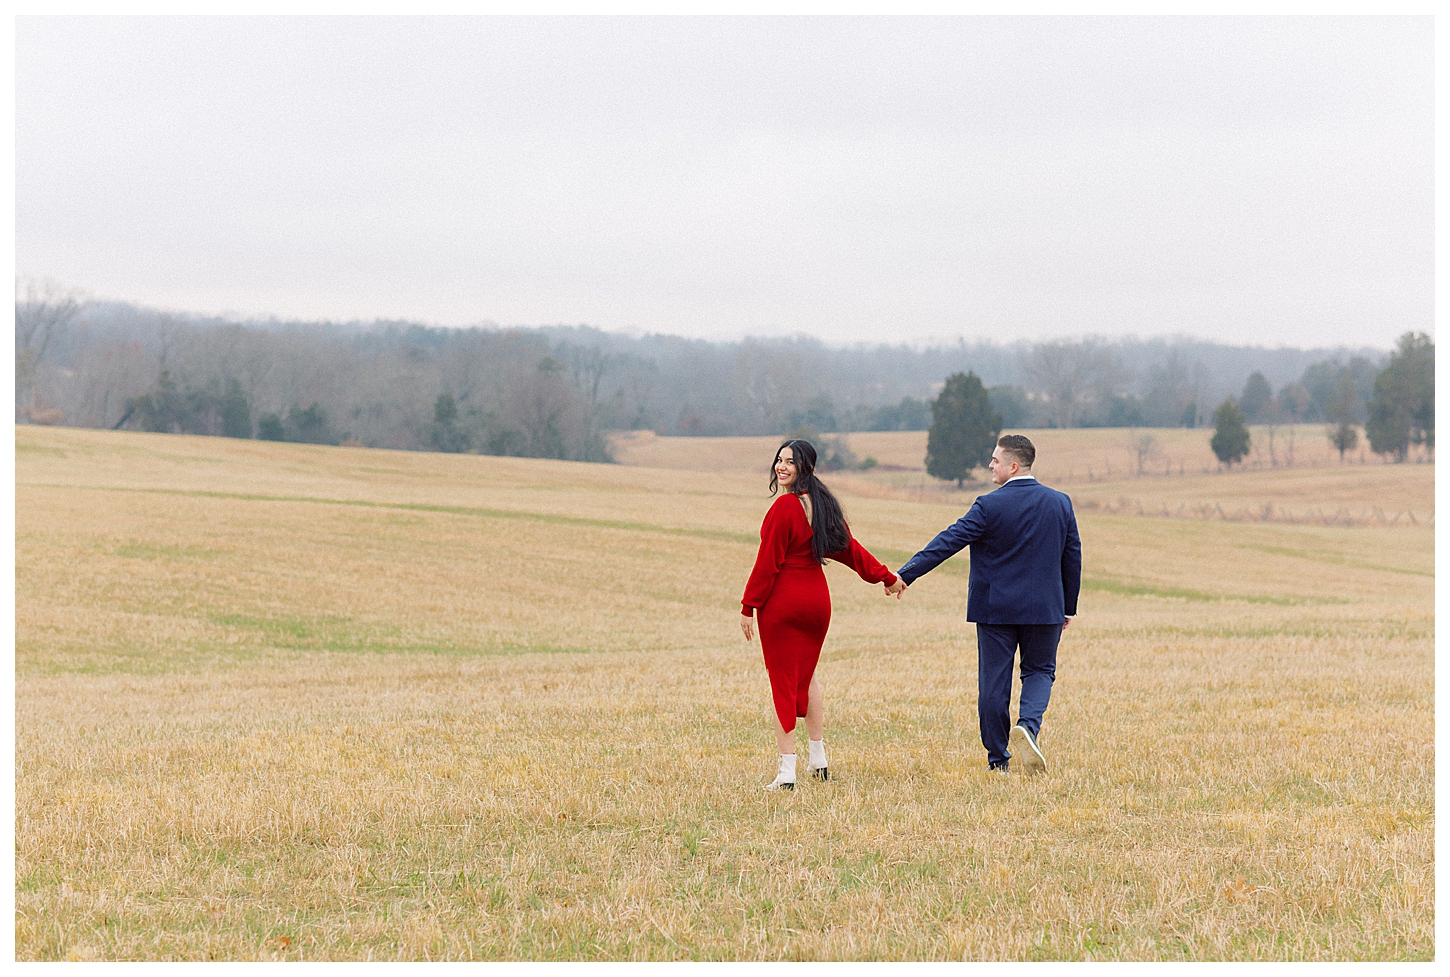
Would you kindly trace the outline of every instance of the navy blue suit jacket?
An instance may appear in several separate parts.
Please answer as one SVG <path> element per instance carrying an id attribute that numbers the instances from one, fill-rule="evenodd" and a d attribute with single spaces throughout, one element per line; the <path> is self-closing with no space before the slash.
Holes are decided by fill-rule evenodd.
<path id="1" fill-rule="evenodd" d="M 909 584 L 964 548 L 971 546 L 967 621 L 986 624 L 1059 624 L 1076 613 L 1081 579 L 1081 546 L 1070 497 L 1029 478 L 1010 481 L 992 492 L 978 497 L 967 513 L 903 565 L 897 574 Z"/>

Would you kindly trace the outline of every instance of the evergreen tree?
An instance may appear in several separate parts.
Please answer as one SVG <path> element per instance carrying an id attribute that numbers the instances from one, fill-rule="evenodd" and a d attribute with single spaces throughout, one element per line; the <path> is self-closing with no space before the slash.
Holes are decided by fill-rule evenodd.
<path id="1" fill-rule="evenodd" d="M 1214 412 L 1215 432 L 1210 441 L 1211 448 L 1218 459 L 1229 466 L 1241 460 L 1248 450 L 1250 443 L 1250 435 L 1245 423 L 1245 415 L 1232 398 L 1226 398 Z"/>
<path id="2" fill-rule="evenodd" d="M 940 394 L 932 403 L 933 420 L 928 435 L 926 469 L 933 477 L 946 480 L 955 479 L 960 487 L 973 468 L 985 465 L 989 462 L 1002 428 L 1002 416 L 993 410 L 988 392 L 974 372 L 952 374 L 947 379 Z"/>
<path id="3" fill-rule="evenodd" d="M 1352 374 L 1346 368 L 1340 375 L 1338 394 L 1327 410 L 1327 418 L 1334 426 L 1329 429 L 1329 439 L 1338 452 L 1342 464 L 1345 453 L 1357 447 L 1359 439 L 1358 430 L 1354 423 L 1359 413 L 1359 400 Z"/>
<path id="4" fill-rule="evenodd" d="M 290 408 L 286 421 L 288 432 L 287 440 L 305 443 L 324 444 L 336 443 L 329 429 L 326 413 L 318 402 L 314 401 L 305 411 L 295 404 Z"/>
<path id="5" fill-rule="evenodd" d="M 930 403 L 905 396 L 899 404 L 880 407 L 871 411 L 864 426 L 864 430 L 877 431 L 927 430 L 930 425 Z"/>
<path id="6" fill-rule="evenodd" d="M 999 385 L 988 388 L 988 393 L 993 409 L 1001 415 L 1003 427 L 1018 427 L 1031 426 L 1032 406 L 1023 387 L 1012 385 Z"/>
<path id="7" fill-rule="evenodd" d="M 258 439 L 273 441 L 286 441 L 285 430 L 281 417 L 275 413 L 269 413 L 259 417 L 257 435 Z"/>
<path id="8" fill-rule="evenodd" d="M 226 393 L 221 401 L 220 410 L 223 436 L 237 438 L 252 438 L 252 428 L 250 408 L 245 395 L 237 379 L 229 379 Z"/>
<path id="9" fill-rule="evenodd" d="M 1283 418 L 1290 423 L 1296 423 L 1306 419 L 1312 403 L 1309 393 L 1299 382 L 1291 381 L 1283 386 L 1278 396 L 1278 401 Z"/>
<path id="10" fill-rule="evenodd" d="M 1374 398 L 1369 407 L 1366 431 L 1372 450 L 1380 454 L 1395 455 L 1397 461 L 1405 461 L 1410 443 L 1424 444 L 1433 449 L 1434 439 L 1434 343 L 1425 333 L 1406 333 L 1399 339 L 1398 348 L 1374 381 Z"/>
<path id="11" fill-rule="evenodd" d="M 803 408 L 792 411 L 789 416 L 787 426 L 791 428 L 810 427 L 819 432 L 833 432 L 839 430 L 835 407 L 829 395 L 823 393 L 814 396 L 807 401 Z"/>
<path id="12" fill-rule="evenodd" d="M 1246 382 L 1242 397 L 1239 405 L 1248 420 L 1256 422 L 1261 421 L 1266 417 L 1273 399 L 1272 389 L 1263 373 L 1258 370 L 1251 374 Z"/>
<path id="13" fill-rule="evenodd" d="M 117 428 L 124 424 L 127 420 L 134 417 L 136 425 L 142 431 L 161 433 L 172 432 L 178 425 L 179 416 L 184 413 L 182 397 L 168 371 L 162 371 L 155 386 L 149 391 L 136 398 L 127 401 L 122 419 Z"/>
<path id="14" fill-rule="evenodd" d="M 1372 397 L 1373 383 L 1378 370 L 1370 360 L 1360 355 L 1350 359 L 1347 365 L 1336 359 L 1326 360 L 1306 367 L 1300 381 L 1310 396 L 1311 403 L 1305 414 L 1306 419 L 1313 420 L 1322 419 L 1327 420 L 1330 409 L 1338 396 L 1340 375 L 1346 371 L 1350 373 L 1357 396 L 1357 408 Z M 1365 418 L 1357 412 L 1350 422 L 1359 424 Z"/>
<path id="15" fill-rule="evenodd" d="M 458 412 L 455 398 L 448 392 L 439 395 L 435 405 L 435 419 L 432 437 L 433 445 L 442 452 L 457 453 L 465 451 L 469 445 L 469 439 L 467 431 L 460 429 L 457 424 Z"/>

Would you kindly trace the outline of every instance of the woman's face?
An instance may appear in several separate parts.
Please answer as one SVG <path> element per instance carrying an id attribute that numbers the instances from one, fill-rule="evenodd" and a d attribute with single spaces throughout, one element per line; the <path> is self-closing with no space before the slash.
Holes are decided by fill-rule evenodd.
<path id="1" fill-rule="evenodd" d="M 793 450 L 789 445 L 781 449 L 775 461 L 775 472 L 779 486 L 784 490 L 792 490 L 797 478 L 797 467 L 793 455 Z"/>

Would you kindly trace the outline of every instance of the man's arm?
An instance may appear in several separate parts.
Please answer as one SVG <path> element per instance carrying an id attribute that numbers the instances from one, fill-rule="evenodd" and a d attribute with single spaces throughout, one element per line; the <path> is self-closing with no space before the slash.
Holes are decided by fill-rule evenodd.
<path id="1" fill-rule="evenodd" d="M 1076 615 L 1081 585 L 1081 544 L 1075 518 L 1069 503 L 1068 518 L 1068 530 L 1061 563 L 1061 568 L 1065 609 L 1065 614 L 1069 617 Z"/>
<path id="2" fill-rule="evenodd" d="M 979 501 L 974 503 L 965 515 L 937 535 L 928 545 L 907 561 L 896 574 L 908 585 L 983 536 L 985 532 L 986 517 Z"/>

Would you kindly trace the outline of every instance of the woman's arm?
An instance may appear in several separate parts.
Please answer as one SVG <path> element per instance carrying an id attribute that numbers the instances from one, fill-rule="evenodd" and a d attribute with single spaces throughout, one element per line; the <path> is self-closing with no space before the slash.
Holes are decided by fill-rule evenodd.
<path id="1" fill-rule="evenodd" d="M 895 584 L 897 580 L 896 575 L 880 562 L 852 536 L 847 548 L 837 553 L 830 554 L 828 558 L 848 566 L 868 583 L 882 583 L 888 586 Z"/>
<path id="2" fill-rule="evenodd" d="M 785 559 L 790 542 L 791 523 L 785 516 L 786 511 L 777 501 L 767 513 L 761 528 L 761 541 L 755 563 L 742 598 L 742 615 L 750 616 L 769 599 L 778 572 Z M 798 504 L 791 500 L 790 504 L 799 508 Z M 781 498 L 789 500 L 789 495 Z"/>

